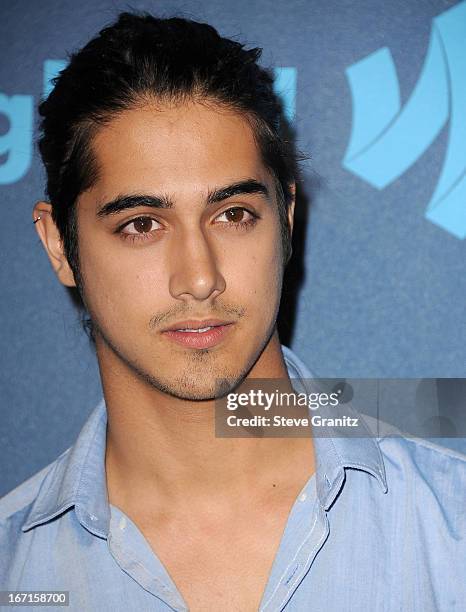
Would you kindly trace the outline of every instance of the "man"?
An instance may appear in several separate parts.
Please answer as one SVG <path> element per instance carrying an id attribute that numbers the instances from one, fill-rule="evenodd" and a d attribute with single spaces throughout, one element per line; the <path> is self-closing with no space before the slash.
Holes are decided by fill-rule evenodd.
<path id="1" fill-rule="evenodd" d="M 48 201 L 37 202 L 32 219 L 60 282 L 77 288 L 90 317 L 104 393 L 74 446 L 0 502 L 1 588 L 19 591 L 68 591 L 72 610 L 179 610 L 204 611 L 303 610 L 350 611 L 381 610 L 460 610 L 464 604 L 464 539 L 465 515 L 460 506 L 466 469 L 462 456 L 420 441 L 385 438 L 263 437 L 221 438 L 214 435 L 215 401 L 250 379 L 301 380 L 312 376 L 295 355 L 280 344 L 276 326 L 284 270 L 289 258 L 295 196 L 295 160 L 291 145 L 281 135 L 280 110 L 269 74 L 257 65 L 259 52 L 220 37 L 212 27 L 181 19 L 162 19 L 125 13 L 74 56 L 39 109 L 43 118 L 40 150 L 47 172 Z"/>

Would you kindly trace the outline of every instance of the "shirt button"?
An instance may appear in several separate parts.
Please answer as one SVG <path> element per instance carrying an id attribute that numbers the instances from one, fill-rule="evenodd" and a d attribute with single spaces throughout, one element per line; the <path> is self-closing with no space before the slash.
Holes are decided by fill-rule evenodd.
<path id="1" fill-rule="evenodd" d="M 126 526 L 126 519 L 125 517 L 121 517 L 119 524 L 119 528 L 122 530 L 124 530 Z"/>
<path id="2" fill-rule="evenodd" d="M 307 495 L 306 493 L 302 493 L 299 497 L 299 501 L 302 502 L 303 502 L 307 499 Z"/>

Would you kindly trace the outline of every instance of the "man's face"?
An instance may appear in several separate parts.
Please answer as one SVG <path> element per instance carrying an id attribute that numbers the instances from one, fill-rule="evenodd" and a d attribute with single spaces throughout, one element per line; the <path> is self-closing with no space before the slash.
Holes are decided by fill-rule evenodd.
<path id="1" fill-rule="evenodd" d="M 92 188 L 80 196 L 77 203 L 79 249 L 84 298 L 97 333 L 96 343 L 99 356 L 109 350 L 153 386 L 177 397 L 189 399 L 208 399 L 216 396 L 216 379 L 230 379 L 228 390 L 243 379 L 266 346 L 274 330 L 281 292 L 283 268 L 279 218 L 273 178 L 263 164 L 249 124 L 241 115 L 210 106 L 192 103 L 163 109 L 148 106 L 124 112 L 100 129 L 93 141 L 93 149 L 100 171 L 98 180 Z M 145 196 L 136 207 L 126 208 L 121 204 L 105 209 L 105 204 L 129 196 Z M 177 331 L 200 326 L 212 328 L 202 332 Z"/>

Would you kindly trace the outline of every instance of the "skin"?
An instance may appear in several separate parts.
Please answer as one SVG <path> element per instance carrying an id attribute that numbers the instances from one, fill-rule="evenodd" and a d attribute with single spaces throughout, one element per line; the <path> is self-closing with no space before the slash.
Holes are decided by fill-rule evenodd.
<path id="1" fill-rule="evenodd" d="M 129 515 L 149 538 L 156 524 L 164 524 L 171 535 L 187 521 L 192 529 L 209 527 L 223 530 L 230 516 L 241 516 L 258 530 L 251 513 L 263 516 L 264 508 L 277 507 L 277 514 L 285 518 L 297 494 L 315 469 L 312 438 L 215 438 L 214 430 L 216 379 L 227 379 L 230 390 L 245 378 L 288 378 L 276 327 L 282 284 L 283 266 L 278 211 L 273 177 L 263 164 L 249 124 L 241 115 L 211 105 L 192 103 L 168 107 L 146 105 L 121 113 L 98 131 L 92 145 L 100 170 L 95 186 L 78 197 L 77 210 L 80 260 L 85 302 L 96 329 L 96 351 L 108 413 L 106 465 L 109 500 Z M 189 349 L 173 343 L 161 331 L 182 320 L 214 317 L 235 323 L 220 344 L 208 350 Z M 50 203 L 39 201 L 33 209 L 33 218 L 42 217 L 36 228 L 60 282 L 68 286 L 76 286 L 50 213 Z M 174 207 L 156 210 L 143 205 L 99 220 L 96 213 L 103 204 L 122 194 L 148 194 L 169 197 Z M 267 186 L 268 194 L 241 194 L 206 206 L 208 191 L 247 179 L 253 179 Z M 120 226 L 142 216 L 152 219 L 144 222 L 146 238 L 134 242 L 115 232 Z M 277 526 L 271 518 L 265 534 L 276 549 L 284 522 Z M 235 212 L 232 218 L 247 221 L 257 215 L 256 223 L 235 227 L 227 210 L 242 206 L 250 212 Z M 136 225 L 129 224 L 122 231 L 137 234 Z M 293 225 L 294 202 L 289 211 L 289 224 Z"/>

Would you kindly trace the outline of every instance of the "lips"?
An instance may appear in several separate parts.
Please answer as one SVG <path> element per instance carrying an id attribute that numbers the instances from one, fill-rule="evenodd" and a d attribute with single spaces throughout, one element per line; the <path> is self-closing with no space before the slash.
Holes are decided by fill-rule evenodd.
<path id="1" fill-rule="evenodd" d="M 198 321 L 192 320 L 179 322 L 173 325 L 162 332 L 165 337 L 186 348 L 199 349 L 204 349 L 211 348 L 217 345 L 221 342 L 234 326 L 233 322 L 223 321 L 216 319 L 210 319 L 208 320 Z"/>
<path id="2" fill-rule="evenodd" d="M 199 333 L 199 330 L 204 330 L 208 328 L 216 327 L 230 324 L 232 322 L 218 319 L 207 319 L 205 320 L 187 320 L 178 322 L 172 325 L 164 330 L 162 331 L 187 331 L 193 333 Z"/>
<path id="3" fill-rule="evenodd" d="M 208 326 L 208 327 L 196 329 L 188 329 L 190 328 L 175 330 L 178 331 L 179 331 L 191 333 L 202 333 L 207 331 L 213 328 L 215 326 Z"/>

